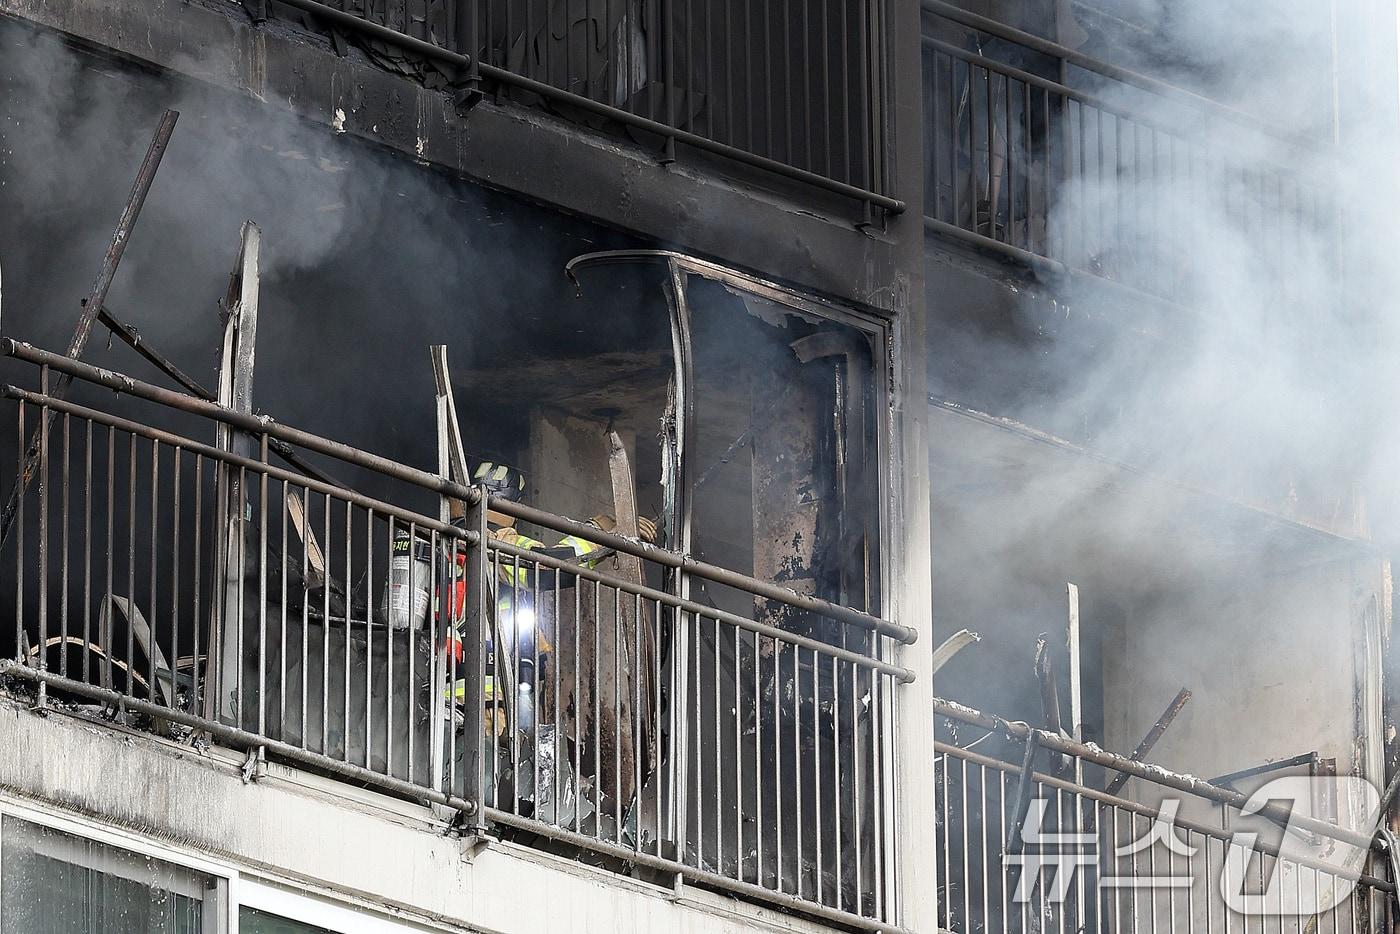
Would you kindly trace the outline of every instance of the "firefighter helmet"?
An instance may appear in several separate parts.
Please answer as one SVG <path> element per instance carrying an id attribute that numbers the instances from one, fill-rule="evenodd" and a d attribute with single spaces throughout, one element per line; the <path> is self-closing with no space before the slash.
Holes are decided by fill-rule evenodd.
<path id="1" fill-rule="evenodd" d="M 473 473 L 473 483 L 484 487 L 489 495 L 513 502 L 518 502 L 524 500 L 525 478 L 521 471 L 508 465 L 489 461 L 482 461 L 477 464 Z"/>

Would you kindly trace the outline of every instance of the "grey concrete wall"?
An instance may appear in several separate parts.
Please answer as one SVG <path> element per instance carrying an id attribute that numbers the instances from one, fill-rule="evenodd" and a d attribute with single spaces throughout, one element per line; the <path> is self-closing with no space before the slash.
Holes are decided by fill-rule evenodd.
<path id="1" fill-rule="evenodd" d="M 1124 624 L 1106 637 L 1103 664 L 1106 739 L 1111 749 L 1131 750 L 1181 686 L 1193 690 L 1193 698 L 1149 758 L 1170 768 L 1206 778 L 1309 752 L 1336 758 L 1341 775 L 1366 771 L 1364 757 L 1358 758 L 1357 688 L 1365 682 L 1357 656 L 1360 623 L 1352 603 L 1353 569 L 1350 562 L 1334 562 L 1275 576 L 1256 575 L 1202 586 L 1198 592 L 1175 595 L 1165 613 L 1149 602 L 1130 611 Z M 1380 743 L 1379 736 L 1359 737 L 1361 743 Z"/>

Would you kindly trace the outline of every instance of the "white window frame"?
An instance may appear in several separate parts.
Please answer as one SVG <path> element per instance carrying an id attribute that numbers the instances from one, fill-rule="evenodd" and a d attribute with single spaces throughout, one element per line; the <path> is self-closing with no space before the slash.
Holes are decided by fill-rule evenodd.
<path id="1" fill-rule="evenodd" d="M 298 891 L 245 875 L 239 878 L 230 901 L 232 918 L 231 934 L 239 934 L 238 910 L 243 907 L 253 908 L 290 920 L 313 925 L 343 934 L 432 934 L 437 930 L 378 913 L 363 907 L 349 905 L 309 891 Z"/>
<path id="2" fill-rule="evenodd" d="M 153 858 L 211 877 L 216 881 L 215 910 L 219 911 L 217 934 L 239 934 L 239 908 L 247 906 L 289 919 L 347 934 L 437 934 L 438 929 L 395 918 L 309 889 L 294 889 L 249 875 L 230 864 L 209 859 L 153 841 L 142 835 L 47 810 L 8 795 L 0 794 L 0 872 L 3 872 L 4 818 L 12 818 Z M 0 901 L 0 925 L 3 925 L 4 904 Z"/>
<path id="3" fill-rule="evenodd" d="M 128 851 L 135 854 L 161 860 L 184 869 L 210 876 L 216 882 L 214 910 L 225 916 L 214 920 L 221 926 L 217 934 L 228 933 L 231 901 L 229 895 L 235 887 L 238 871 L 230 866 L 173 849 L 136 834 L 40 809 L 7 796 L 0 796 L 0 873 L 3 873 L 4 819 L 11 818 L 73 835 L 77 837 Z M 3 926 L 4 904 L 0 901 L 0 927 Z"/>

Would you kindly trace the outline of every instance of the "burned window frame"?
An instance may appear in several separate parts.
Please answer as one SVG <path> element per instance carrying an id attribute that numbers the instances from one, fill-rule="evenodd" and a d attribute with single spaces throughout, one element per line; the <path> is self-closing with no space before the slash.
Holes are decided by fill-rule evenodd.
<path id="1" fill-rule="evenodd" d="M 871 343 L 869 391 L 876 422 L 872 427 L 873 449 L 868 452 L 877 483 L 873 505 L 878 552 L 873 563 L 873 576 L 878 584 L 873 605 L 860 608 L 876 616 L 887 616 L 891 608 L 892 574 L 898 551 L 890 529 L 890 498 L 894 426 L 892 418 L 894 375 L 892 359 L 893 322 L 873 310 L 827 300 L 739 270 L 679 252 L 660 249 L 631 249 L 594 252 L 576 256 L 566 264 L 565 273 L 581 292 L 585 286 L 580 273 L 597 266 L 620 264 L 661 264 L 667 269 L 663 288 L 671 320 L 673 349 L 672 362 L 677 395 L 674 424 L 668 419 L 664 430 L 672 434 L 671 449 L 677 453 L 668 462 L 663 458 L 663 476 L 667 477 L 667 537 L 671 550 L 687 555 L 692 554 L 691 514 L 695 498 L 694 462 L 696 418 L 689 287 L 691 277 L 711 281 L 742 295 L 753 296 L 810 317 L 852 328 Z M 686 596 L 686 575 L 679 575 L 680 596 Z"/>

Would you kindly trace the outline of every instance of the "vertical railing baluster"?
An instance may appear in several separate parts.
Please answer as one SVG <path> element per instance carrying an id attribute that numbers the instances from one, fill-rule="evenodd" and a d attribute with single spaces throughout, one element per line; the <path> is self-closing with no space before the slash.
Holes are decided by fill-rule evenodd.
<path id="1" fill-rule="evenodd" d="M 448 578 L 449 584 L 445 587 L 440 576 L 438 531 L 433 529 L 429 541 L 429 569 L 427 579 L 431 588 L 426 619 L 421 622 L 422 632 L 410 632 L 406 641 L 407 667 L 405 710 L 406 748 L 407 766 L 405 772 L 406 781 L 414 782 L 416 757 L 416 741 L 419 720 L 417 700 L 418 692 L 415 663 L 422 640 L 426 635 L 429 644 L 428 673 L 428 695 L 425 705 L 429 736 L 439 731 L 442 723 L 439 707 L 445 686 L 440 678 L 435 678 L 436 667 L 437 620 L 441 612 L 441 601 L 444 597 L 455 600 L 455 579 Z M 417 541 L 416 522 L 408 525 L 409 541 Z M 432 774 L 422 779 L 421 784 L 434 788 Z M 430 751 L 430 774 L 439 764 Z M 393 529 L 391 524 L 389 535 L 392 549 Z M 430 750 L 434 748 L 430 738 Z"/>
<path id="2" fill-rule="evenodd" d="M 833 163 L 832 126 L 834 122 L 833 107 L 838 106 L 836 102 L 844 99 L 844 95 L 837 97 L 833 96 L 831 86 L 831 24 L 829 0 L 821 0 L 819 24 L 817 32 L 821 37 L 821 68 L 822 80 L 819 107 L 823 125 L 823 145 L 824 161 L 823 174 L 829 178 L 834 178 Z M 732 81 L 732 70 L 727 69 L 727 81 Z M 725 33 L 729 33 L 727 17 Z M 845 38 L 838 33 L 838 41 Z"/>
<path id="3" fill-rule="evenodd" d="M 386 648 L 385 715 L 385 774 L 395 775 L 393 748 L 395 695 L 394 684 L 394 644 L 398 634 L 392 625 L 390 584 L 393 564 L 393 539 L 395 527 L 395 517 L 390 513 L 385 516 L 386 524 L 385 578 L 382 589 L 382 604 L 385 609 L 383 622 Z M 412 642 L 419 623 L 416 609 L 417 563 L 417 539 L 410 536 L 408 625 L 403 631 L 411 668 Z M 373 620 L 376 605 L 372 573 L 367 575 L 368 587 L 366 604 L 368 617 Z M 413 733 L 411 720 L 405 719 L 408 734 Z M 405 690 L 411 700 L 411 677 Z M 372 522 L 369 537 L 372 549 L 374 540 Z"/>
<path id="4" fill-rule="evenodd" d="M 134 612 L 136 552 L 137 478 L 137 437 L 133 434 L 128 434 L 128 493 L 126 566 L 127 574 L 126 596 L 128 611 L 126 623 L 125 679 L 127 697 L 134 697 L 134 683 L 136 675 L 136 667 L 134 657 L 134 630 L 130 617 Z M 115 618 L 116 607 L 109 603 L 109 616 Z"/>
<path id="5" fill-rule="evenodd" d="M 49 449 L 52 414 L 48 406 L 40 406 L 40 446 L 37 471 L 38 503 L 38 534 L 37 538 L 38 568 L 37 584 L 38 602 L 37 618 L 39 627 L 36 666 L 41 671 L 47 671 L 48 609 L 48 509 L 49 487 Z M 41 393 L 47 397 L 50 389 L 49 367 L 44 366 L 41 371 Z M 41 705 L 45 697 L 45 682 L 41 681 L 38 688 Z"/>
<path id="6" fill-rule="evenodd" d="M 633 675 L 632 718 L 632 741 L 634 770 L 633 781 L 633 844 L 634 852 L 640 854 L 642 850 L 642 810 L 644 773 L 641 764 L 646 761 L 645 752 L 652 745 L 648 740 L 651 731 L 650 718 L 644 718 L 643 711 L 642 684 L 647 680 L 648 666 L 644 648 L 643 627 L 646 626 L 640 594 L 633 594 L 633 663 L 631 667 Z M 558 582 L 561 575 L 557 571 L 554 576 L 555 584 L 555 604 L 557 609 Z M 556 716 L 555 727 L 555 740 L 557 744 L 559 729 Z M 555 775 L 558 776 L 557 751 L 555 757 Z M 558 799 L 556 792 L 554 799 L 557 814 Z"/>
<path id="7" fill-rule="evenodd" d="M 858 4 L 857 23 L 858 73 L 860 77 L 857 99 L 860 103 L 862 132 L 859 186 L 872 188 L 874 180 L 872 149 L 877 131 L 876 123 L 877 117 L 872 106 L 872 69 L 868 33 L 871 5 L 876 0 L 863 0 Z"/>
<path id="8" fill-rule="evenodd" d="M 24 603 L 25 587 L 24 558 L 26 551 L 24 545 L 26 491 L 21 488 L 16 495 L 17 507 L 15 527 L 16 540 L 15 615 L 15 659 L 27 663 L 26 652 L 27 637 L 24 628 Z M 26 404 L 22 399 L 17 405 L 17 438 L 25 438 Z M 23 478 L 25 468 L 26 448 L 21 442 L 17 447 L 17 478 Z"/>
<path id="9" fill-rule="evenodd" d="M 150 617 L 148 621 L 145 652 L 147 656 L 148 679 L 147 692 L 149 701 L 157 702 L 157 689 L 158 683 L 156 666 L 158 621 L 157 610 L 158 602 L 157 569 L 158 560 L 160 484 L 159 479 L 160 441 L 153 439 L 151 443 L 150 540 L 148 548 Z M 138 607 L 134 592 L 128 595 L 128 626 L 132 626 Z"/>
<path id="10" fill-rule="evenodd" d="M 485 639 L 488 590 L 487 499 L 484 491 L 475 504 L 467 502 L 463 526 L 467 537 L 459 543 L 454 541 L 454 551 L 460 544 L 465 558 L 464 583 L 465 604 L 461 609 L 461 637 L 463 648 L 464 677 L 469 690 L 475 690 L 475 696 L 467 696 L 463 705 L 463 769 L 464 785 L 461 794 L 476 809 L 471 817 L 472 827 L 485 828 L 485 803 L 482 784 L 484 758 L 482 745 L 487 735 L 483 722 L 484 711 L 480 686 L 485 683 Z M 455 580 L 456 560 L 448 563 L 447 580 Z M 498 693 L 503 682 L 497 670 L 495 682 Z M 456 604 L 455 582 L 449 599 Z M 494 733 L 494 714 L 491 733 Z"/>
<path id="11" fill-rule="evenodd" d="M 85 419 L 86 435 L 84 457 L 84 507 L 82 552 L 83 556 L 82 635 L 83 644 L 82 655 L 82 680 L 86 683 L 92 683 L 91 662 L 92 619 L 91 615 L 92 601 L 92 570 L 93 534 L 92 519 L 93 491 L 93 464 L 92 451 L 95 433 L 93 419 Z"/>
<path id="12" fill-rule="evenodd" d="M 364 623 L 365 639 L 364 687 L 365 697 L 363 706 L 364 718 L 364 766 L 368 769 L 372 767 L 373 733 L 372 725 L 373 703 L 373 671 L 375 663 L 374 648 L 373 585 L 374 515 L 373 509 L 366 509 L 365 540 L 365 569 L 363 577 L 366 586 L 365 617 Z M 410 546 L 409 559 L 410 568 L 408 580 L 412 580 L 412 550 Z"/>
<path id="13" fill-rule="evenodd" d="M 703 865 L 705 844 L 705 803 L 706 773 L 704 759 L 705 748 L 701 716 L 702 698 L 700 635 L 701 619 L 692 612 L 688 640 L 684 648 L 693 686 L 684 697 L 684 717 L 689 730 L 687 781 L 687 844 L 692 833 L 697 866 Z M 693 822 L 690 822 L 693 807 Z"/>
<path id="14" fill-rule="evenodd" d="M 958 60 L 950 55 L 949 64 L 949 156 L 951 192 L 951 211 L 948 222 L 961 227 L 961 214 L 959 196 L 961 125 L 961 113 L 959 105 L 960 94 L 957 82 Z M 970 64 L 968 70 L 970 75 Z"/>
<path id="15" fill-rule="evenodd" d="M 59 672 L 63 676 L 68 676 L 69 592 L 69 532 L 71 417 L 65 412 L 62 419 L 61 482 L 61 504 L 60 513 L 62 525 L 60 532 L 61 567 L 60 576 Z"/>
<path id="16" fill-rule="evenodd" d="M 784 793 L 782 760 L 783 756 L 783 729 L 781 704 L 782 688 L 781 657 L 782 644 L 775 636 L 772 641 L 773 700 L 772 704 L 773 750 L 775 768 L 774 783 L 774 825 L 776 830 L 775 849 L 775 890 L 780 893 L 784 892 L 783 878 L 784 862 Z"/>
<path id="17" fill-rule="evenodd" d="M 341 741 L 342 749 L 342 760 L 348 763 L 351 758 L 351 728 L 350 711 L 352 703 L 351 688 L 351 661 L 352 643 L 351 618 L 353 522 L 352 504 L 347 500 L 338 500 L 344 503 L 344 532 L 342 594 L 343 672 L 342 680 L 343 694 L 341 717 L 342 723 Z"/>
<path id="18" fill-rule="evenodd" d="M 99 613 L 99 627 L 102 631 L 99 637 L 103 652 L 104 666 L 103 687 L 109 690 L 113 688 L 113 672 L 115 651 L 110 597 L 114 581 L 115 503 L 115 456 L 116 438 L 115 429 L 109 425 L 107 433 L 106 532 L 105 590 L 102 599 L 103 611 Z M 21 496 L 20 501 L 22 509 L 23 501 Z M 24 529 L 21 521 L 20 530 Z"/>
<path id="19" fill-rule="evenodd" d="M 430 579 L 435 589 L 436 598 L 430 601 L 432 608 L 428 623 L 428 651 L 426 715 L 427 719 L 428 761 L 424 784 L 436 790 L 442 790 L 448 767 L 445 751 L 445 732 L 451 722 L 455 687 L 448 677 L 448 662 L 455 634 L 452 628 L 450 610 L 455 603 L 455 578 L 451 576 L 455 567 L 454 539 L 433 530 L 430 540 L 433 547 L 430 555 L 431 569 Z M 416 524 L 409 523 L 410 538 L 416 533 Z"/>
<path id="20" fill-rule="evenodd" d="M 821 655 L 814 647 L 811 651 L 812 665 L 812 674 L 811 678 L 812 728 L 813 741 L 811 762 L 812 760 L 814 815 L 813 825 L 816 880 L 815 885 L 815 900 L 819 903 L 824 903 L 823 854 L 823 826 L 825 819 L 822 797 L 821 712 L 820 681 Z"/>
<path id="21" fill-rule="evenodd" d="M 586 716 L 583 708 L 584 694 L 584 684 L 582 680 L 581 655 L 582 619 L 581 614 L 583 607 L 582 595 L 583 583 L 581 578 L 576 579 L 573 598 L 573 633 L 571 641 L 573 646 L 572 673 L 572 683 L 574 714 L 573 771 L 575 787 L 575 804 L 573 810 L 573 833 L 581 832 L 581 808 L 583 797 L 582 749 Z M 671 705 L 672 711 L 679 705 L 673 698 Z"/>
<path id="22" fill-rule="evenodd" d="M 280 587 L 279 604 L 280 628 L 277 682 L 278 686 L 277 729 L 276 738 L 287 741 L 286 682 L 288 667 L 287 660 L 288 560 L 289 535 L 287 501 L 291 494 L 288 480 L 282 479 L 280 487 L 280 523 L 281 527 L 280 562 Z M 305 574 L 304 563 L 302 569 Z"/>
<path id="23" fill-rule="evenodd" d="M 614 842 L 620 845 L 622 828 L 622 739 L 624 728 L 622 721 L 622 702 L 624 694 L 621 663 L 623 658 L 623 641 L 621 599 L 621 591 L 615 586 L 611 588 L 613 594 L 612 609 L 613 622 L 612 657 L 612 711 L 614 742 L 613 756 Z M 536 583 L 538 579 L 538 566 L 536 566 Z M 634 747 L 633 758 L 637 754 Z"/>
<path id="24" fill-rule="evenodd" d="M 267 505 L 269 486 L 268 476 L 266 470 L 259 470 L 258 519 L 258 592 L 259 596 L 258 617 L 258 639 L 257 656 L 258 666 L 257 731 L 260 736 L 266 736 L 266 717 L 267 699 L 266 686 L 267 664 L 267 575 L 268 519 Z M 259 464 L 266 466 L 269 462 L 269 437 L 264 431 L 259 438 Z M 349 601 L 349 589 L 347 585 L 347 605 Z"/>
<path id="25" fill-rule="evenodd" d="M 803 897 L 803 842 L 804 832 L 803 821 L 804 811 L 803 760 L 801 748 L 801 691 L 799 647 L 794 643 L 791 647 L 792 653 L 792 728 L 793 776 L 795 787 L 795 831 L 792 847 L 795 875 L 795 893 L 799 899 Z"/>
<path id="26" fill-rule="evenodd" d="M 560 613 L 562 574 L 556 571 L 553 577 L 551 616 L 554 636 L 552 650 L 550 654 L 550 674 L 553 733 L 553 785 L 551 791 L 554 804 L 553 825 L 563 828 L 564 824 L 561 812 L 563 798 L 562 775 L 565 765 L 563 751 L 564 724 L 561 718 L 561 696 L 564 686 L 560 655 L 563 637 Z M 642 827 L 638 816 L 636 833 L 639 852 Z M 580 584 L 577 576 L 574 582 L 575 591 Z M 639 815 L 641 795 L 638 791 Z"/>
<path id="27" fill-rule="evenodd" d="M 203 502 L 202 490 L 203 478 L 203 455 L 196 453 L 194 463 L 194 491 L 195 497 L 193 527 L 193 565 L 191 629 L 191 650 L 192 654 L 191 689 L 188 710 L 192 712 L 201 709 L 200 653 L 201 607 L 202 542 Z"/>
<path id="28" fill-rule="evenodd" d="M 182 460 L 183 448 L 177 445 L 172 448 L 172 478 L 173 496 L 171 525 L 172 569 L 170 608 L 170 629 L 171 637 L 169 658 L 171 694 L 166 701 L 172 708 L 176 708 L 179 689 L 178 673 L 180 668 L 179 640 L 180 573 L 183 556 L 180 546 L 180 533 L 182 521 Z"/>

